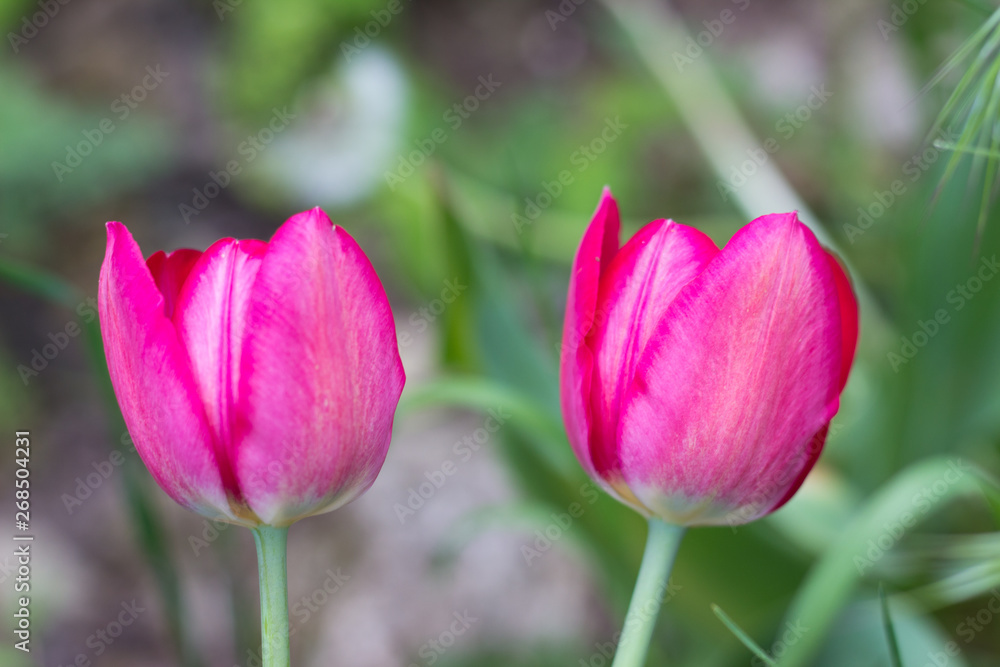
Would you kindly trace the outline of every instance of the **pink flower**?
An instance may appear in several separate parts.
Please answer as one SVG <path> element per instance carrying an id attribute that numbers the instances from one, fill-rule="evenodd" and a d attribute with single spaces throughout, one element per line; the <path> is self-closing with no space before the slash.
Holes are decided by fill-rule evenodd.
<path id="1" fill-rule="evenodd" d="M 156 252 L 147 261 L 123 224 L 109 221 L 107 250 L 100 277 L 99 298 L 100 321 L 110 374 L 126 423 L 142 459 L 161 487 L 178 503 L 201 514 L 251 526 L 261 523 L 280 526 L 345 505 L 370 487 L 383 464 L 390 441 L 393 416 L 405 380 L 397 345 L 393 319 L 384 289 L 367 258 L 355 241 L 318 208 L 291 217 L 269 241 L 222 239 L 205 251 Z"/>
<path id="2" fill-rule="evenodd" d="M 701 231 L 667 220 L 652 221 L 619 249 L 619 217 L 616 200 L 606 191 L 575 256 L 570 284 L 561 358 L 561 403 L 570 441 L 585 470 L 614 496 L 646 515 L 683 526 L 746 523 L 776 510 L 796 492 L 818 457 L 850 369 L 858 335 L 858 310 L 850 282 L 837 260 L 820 246 L 812 232 L 793 213 L 762 216 L 740 230 L 721 251 Z"/>

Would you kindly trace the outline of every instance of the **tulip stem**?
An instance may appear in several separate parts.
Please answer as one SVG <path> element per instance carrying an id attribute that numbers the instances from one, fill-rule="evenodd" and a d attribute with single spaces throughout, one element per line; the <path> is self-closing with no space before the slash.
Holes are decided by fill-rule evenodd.
<path id="1" fill-rule="evenodd" d="M 663 598 L 669 589 L 669 577 L 684 531 L 684 527 L 673 525 L 651 517 L 644 554 L 612 667 L 643 667 L 660 609 L 669 598 Z"/>
<path id="2" fill-rule="evenodd" d="M 252 530 L 257 548 L 261 602 L 262 667 L 290 667 L 288 602 L 287 589 L 287 566 L 286 561 L 288 528 L 260 525 Z"/>

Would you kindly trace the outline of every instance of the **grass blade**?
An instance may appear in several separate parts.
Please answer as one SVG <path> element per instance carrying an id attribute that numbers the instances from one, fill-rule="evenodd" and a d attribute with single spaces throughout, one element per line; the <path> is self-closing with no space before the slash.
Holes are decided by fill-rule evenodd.
<path id="1" fill-rule="evenodd" d="M 887 599 L 885 593 L 884 585 L 880 583 L 878 591 L 879 595 L 883 624 L 889 646 L 890 661 L 891 667 L 903 667 L 902 660 L 900 655 L 898 643 Z"/>
<path id="2" fill-rule="evenodd" d="M 774 667 L 778 664 L 741 628 L 717 605 L 713 604 L 711 606 L 712 610 L 720 620 L 744 646 L 770 667 Z"/>
<path id="3" fill-rule="evenodd" d="M 944 142 L 934 141 L 935 145 L 952 151 L 934 195 L 935 199 L 954 175 L 959 165 L 968 156 L 972 156 L 972 174 L 982 174 L 983 184 L 976 234 L 976 248 L 982 236 L 1000 168 L 1000 157 L 996 156 L 1000 143 L 1000 132 L 996 126 L 996 120 L 1000 105 L 1000 10 L 996 10 L 989 18 L 941 67 L 922 92 L 941 82 L 945 76 L 978 51 L 940 111 L 930 131 L 930 136 L 936 136 L 946 131 L 959 133 L 957 139 Z"/>
<path id="4" fill-rule="evenodd" d="M 813 567 L 786 613 L 786 618 L 799 620 L 813 630 L 789 648 L 780 661 L 784 667 L 798 667 L 810 664 L 839 614 L 850 601 L 857 586 L 872 563 L 867 558 L 871 542 L 877 541 L 886 534 L 886 525 L 896 525 L 905 511 L 918 523 L 955 499 L 969 496 L 989 498 L 996 495 L 996 487 L 990 478 L 975 466 L 963 461 L 934 458 L 919 462 L 899 472 L 872 497 L 843 532 L 842 536 Z M 944 480 L 948 484 L 925 511 L 917 511 L 913 504 L 913 497 Z"/>

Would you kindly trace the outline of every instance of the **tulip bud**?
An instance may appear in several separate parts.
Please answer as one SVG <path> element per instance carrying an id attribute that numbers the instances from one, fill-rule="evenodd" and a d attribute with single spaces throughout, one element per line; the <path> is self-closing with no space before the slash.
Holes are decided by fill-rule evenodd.
<path id="1" fill-rule="evenodd" d="M 607 190 L 584 236 L 573 264 L 561 355 L 561 399 L 569 440 L 586 471 L 614 496 L 643 513 L 679 525 L 743 524 L 777 509 L 795 493 L 818 457 L 853 360 L 858 333 L 858 311 L 851 285 L 841 266 L 794 213 L 762 216 L 740 230 L 721 251 L 700 231 L 669 220 L 651 221 L 620 249 L 618 205 Z"/>
<path id="2" fill-rule="evenodd" d="M 109 222 L 107 251 L 100 277 L 99 316 L 110 375 L 126 423 L 140 456 L 160 486 L 178 503 L 203 515 L 253 527 L 260 524 L 285 526 L 301 518 L 338 508 L 363 493 L 374 481 L 384 461 L 390 441 L 393 416 L 405 380 L 388 299 L 370 263 L 356 242 L 317 208 L 290 218 L 269 241 L 222 239 L 205 251 L 157 252 L 145 261 L 135 241 L 122 223 Z"/>

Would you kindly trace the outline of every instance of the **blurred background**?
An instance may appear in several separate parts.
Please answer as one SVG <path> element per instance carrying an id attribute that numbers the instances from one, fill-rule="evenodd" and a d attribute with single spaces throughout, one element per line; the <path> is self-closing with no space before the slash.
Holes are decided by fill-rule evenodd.
<path id="1" fill-rule="evenodd" d="M 567 445 L 558 406 L 558 348 L 570 260 L 605 184 L 621 202 L 626 237 L 652 218 L 667 217 L 704 229 L 720 245 L 755 215 L 794 208 L 849 265 L 862 303 L 861 349 L 825 452 L 800 494 L 779 513 L 751 525 L 691 530 L 683 543 L 648 664 L 704 666 L 765 665 L 712 612 L 715 603 L 771 657 L 786 665 L 1000 665 L 1000 508 L 992 475 L 1000 468 L 1000 291 L 997 218 L 991 206 L 997 171 L 1000 15 L 979 1 L 638 0 L 286 0 L 2 0 L 0 62 L 0 415 L 11 454 L 0 459 L 2 498 L 14 495 L 14 430 L 32 431 L 32 652 L 13 649 L 14 549 L 0 549 L 4 665 L 260 665 L 257 577 L 251 534 L 183 511 L 156 487 L 132 448 L 108 383 L 94 309 L 107 220 L 123 220 L 144 249 L 204 248 L 222 236 L 267 238 L 290 214 L 319 205 L 359 240 L 387 287 L 408 379 L 387 462 L 371 492 L 342 510 L 294 525 L 289 558 L 293 661 L 301 665 L 608 665 L 638 566 L 646 531 L 641 518 L 591 487 Z"/>

